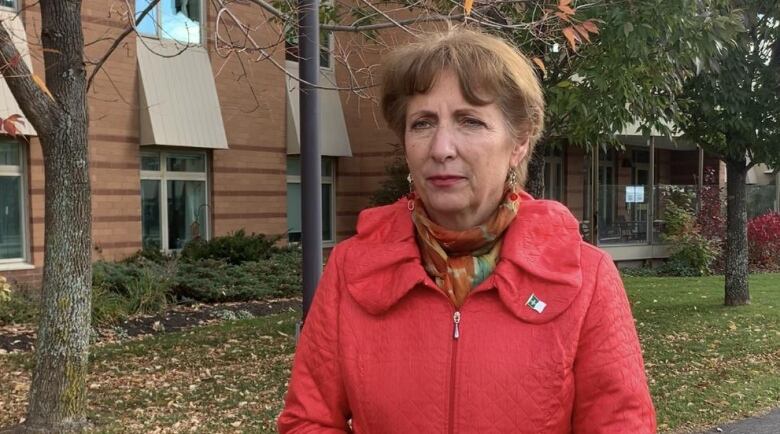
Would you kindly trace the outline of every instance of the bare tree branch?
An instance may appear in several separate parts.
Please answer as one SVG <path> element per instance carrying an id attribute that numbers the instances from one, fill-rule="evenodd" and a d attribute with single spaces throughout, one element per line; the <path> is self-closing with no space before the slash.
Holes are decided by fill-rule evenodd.
<path id="1" fill-rule="evenodd" d="M 97 73 L 103 66 L 107 60 L 120 44 L 129 34 L 134 32 L 136 27 L 150 12 L 159 2 L 161 0 L 151 0 L 147 6 L 136 18 L 133 23 L 119 35 L 97 63 L 95 67 L 92 71 L 87 81 L 87 92 L 88 92 Z"/>
<path id="2" fill-rule="evenodd" d="M 0 22 L 0 70 L 12 94 L 22 110 L 25 117 L 36 127 L 51 119 L 56 119 L 59 109 L 55 100 L 36 83 L 30 70 L 17 49 L 10 35 L 4 25 Z"/>

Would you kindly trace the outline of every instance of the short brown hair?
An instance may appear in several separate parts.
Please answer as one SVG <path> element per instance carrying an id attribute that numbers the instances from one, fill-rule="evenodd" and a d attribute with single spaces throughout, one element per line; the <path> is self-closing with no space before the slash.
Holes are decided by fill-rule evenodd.
<path id="1" fill-rule="evenodd" d="M 472 105 L 487 105 L 495 102 L 503 114 L 510 130 L 516 137 L 529 136 L 529 151 L 518 167 L 521 185 L 525 183 L 528 161 L 543 130 L 544 116 L 544 101 L 542 89 L 533 66 L 523 54 L 500 38 L 460 27 L 456 27 L 448 31 L 427 36 L 420 41 L 394 50 L 385 61 L 383 70 L 382 107 L 384 118 L 392 130 L 404 141 L 407 103 L 412 96 L 429 92 L 440 72 L 450 69 L 458 76 L 461 90 L 466 100 Z"/>

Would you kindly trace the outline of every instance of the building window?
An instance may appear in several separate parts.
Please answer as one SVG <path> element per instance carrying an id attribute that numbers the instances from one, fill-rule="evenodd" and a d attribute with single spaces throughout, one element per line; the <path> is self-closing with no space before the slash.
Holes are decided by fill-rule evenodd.
<path id="1" fill-rule="evenodd" d="M 25 198 L 24 154 L 20 143 L 5 139 L 0 141 L 0 263 L 24 262 L 26 258 L 27 246 L 26 233 Z"/>
<path id="2" fill-rule="evenodd" d="M 17 4 L 16 0 L 0 0 L 0 8 L 9 9 L 16 11 L 17 9 Z"/>
<path id="3" fill-rule="evenodd" d="M 137 27 L 138 32 L 144 36 L 173 40 L 182 43 L 192 45 L 200 45 L 202 42 L 201 38 L 203 17 L 203 0 L 161 0 L 158 4 L 147 14 Z M 150 0 L 135 0 L 136 17 L 149 5 Z"/>
<path id="4" fill-rule="evenodd" d="M 287 161 L 287 206 L 288 240 L 292 242 L 301 242 L 302 215 L 301 204 L 301 169 L 299 156 L 288 156 Z M 322 237 L 324 242 L 335 242 L 335 174 L 335 158 L 323 157 L 321 170 L 322 174 L 322 226 L 323 230 Z"/>
<path id="5" fill-rule="evenodd" d="M 141 152 L 141 192 L 142 238 L 143 247 L 168 251 L 182 249 L 185 244 L 193 239 L 208 239 L 208 206 L 207 157 L 205 153 L 165 152 Z"/>
<path id="6" fill-rule="evenodd" d="M 562 151 L 558 148 L 553 149 L 548 146 L 545 150 L 544 181 L 544 198 L 559 201 L 563 200 L 564 177 Z"/>

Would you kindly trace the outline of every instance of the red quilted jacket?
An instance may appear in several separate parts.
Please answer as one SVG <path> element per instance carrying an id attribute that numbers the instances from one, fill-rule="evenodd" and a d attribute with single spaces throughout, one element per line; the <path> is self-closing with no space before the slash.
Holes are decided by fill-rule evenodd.
<path id="1" fill-rule="evenodd" d="M 423 270 L 406 201 L 362 212 L 356 236 L 339 244 L 331 254 L 298 345 L 284 410 L 277 423 L 280 433 L 655 433 L 655 416 L 647 384 L 638 340 L 626 295 L 617 270 L 607 254 L 581 240 L 577 222 L 565 207 L 555 202 L 536 200 L 524 194 L 518 215 L 505 234 L 500 260 L 493 274 L 474 289 L 458 312 Z M 532 295 L 543 303 L 529 306 Z"/>

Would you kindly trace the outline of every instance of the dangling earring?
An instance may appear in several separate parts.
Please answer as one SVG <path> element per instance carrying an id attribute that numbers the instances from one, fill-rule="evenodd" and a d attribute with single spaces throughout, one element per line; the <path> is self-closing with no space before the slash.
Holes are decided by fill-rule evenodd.
<path id="1" fill-rule="evenodd" d="M 414 189 L 414 185 L 413 178 L 409 172 L 407 179 L 409 186 L 409 193 L 407 197 L 407 207 L 410 212 L 414 210 L 415 204 L 416 195 Z"/>
<path id="2" fill-rule="evenodd" d="M 507 175 L 507 184 L 510 190 L 512 190 L 516 189 L 517 185 L 519 182 L 517 171 L 518 170 L 514 167 L 510 167 L 510 168 Z"/>

